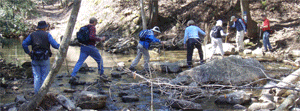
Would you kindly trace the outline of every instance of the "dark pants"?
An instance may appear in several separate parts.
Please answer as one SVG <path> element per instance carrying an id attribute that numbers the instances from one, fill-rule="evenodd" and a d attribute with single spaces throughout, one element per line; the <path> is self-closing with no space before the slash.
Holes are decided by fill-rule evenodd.
<path id="1" fill-rule="evenodd" d="M 199 50 L 198 51 L 200 58 L 201 62 L 203 59 L 203 53 L 201 45 L 200 39 L 198 39 L 190 38 L 189 40 L 188 38 L 187 45 L 187 63 L 190 67 L 192 65 L 192 61 L 193 51 L 195 47 Z"/>

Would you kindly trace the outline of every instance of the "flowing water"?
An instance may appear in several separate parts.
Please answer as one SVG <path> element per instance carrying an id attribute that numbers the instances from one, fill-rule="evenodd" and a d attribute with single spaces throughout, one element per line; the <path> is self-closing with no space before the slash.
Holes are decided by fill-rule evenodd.
<path id="1" fill-rule="evenodd" d="M 80 47 L 74 46 L 70 46 L 67 55 L 66 60 L 60 70 L 58 75 L 64 77 L 55 80 L 50 89 L 50 91 L 55 92 L 62 92 L 66 89 L 70 89 L 71 86 L 68 83 L 70 74 L 79 57 Z M 12 40 L 9 46 L 5 46 L 0 50 L 2 58 L 6 58 L 5 59 L 9 64 L 11 62 L 19 66 L 25 61 L 31 61 L 30 57 L 26 54 L 25 54 L 23 49 L 19 40 Z M 127 68 L 131 63 L 137 54 L 113 54 L 105 52 L 106 51 L 99 50 L 104 62 L 105 75 L 110 75 L 116 65 L 120 62 L 124 62 Z M 157 53 L 154 51 L 150 51 L 151 58 L 150 61 L 166 61 L 173 62 L 186 59 L 186 50 L 180 50 L 178 51 L 162 51 L 161 53 Z M 266 72 L 274 76 L 278 75 L 286 75 L 291 73 L 295 67 L 288 66 L 281 63 L 269 62 L 262 63 L 265 67 L 267 71 Z M 23 94 L 25 95 L 30 92 L 32 96 L 33 88 L 33 80 L 31 80 L 31 84 L 23 85 L 19 85 L 19 91 L 7 91 L 6 95 L 0 97 L 0 103 L 6 103 L 13 102 L 16 95 Z M 89 67 L 93 67 L 94 72 L 78 73 L 80 80 L 88 82 L 94 82 L 98 76 L 97 71 L 97 63 L 90 57 L 85 61 Z M 138 107 L 149 107 L 144 104 L 149 104 L 150 100 L 149 87 L 147 86 L 140 85 L 141 88 L 133 89 L 138 91 L 143 92 L 143 94 L 139 94 L 140 98 L 140 102 L 136 103 Z M 201 103 L 204 109 L 228 110 L 232 110 L 232 106 L 222 105 L 215 105 L 214 100 L 215 96 L 205 100 Z M 113 79 L 113 82 L 110 84 L 119 84 L 113 87 L 117 89 L 125 84 L 132 83 L 138 83 L 140 79 L 134 79 L 131 77 L 124 76 L 126 77 L 122 77 L 122 80 L 118 79 Z M 109 98 L 113 101 L 122 101 L 117 99 L 118 90 L 111 90 L 110 88 L 103 88 L 104 92 L 108 92 L 110 97 Z M 111 108 L 114 107 L 127 107 L 133 104 L 128 103 L 123 103 L 110 106 L 106 106 Z M 174 78 L 177 74 L 158 74 L 157 76 L 170 78 Z M 57 50 L 52 49 L 54 55 L 51 58 L 51 63 L 53 63 Z M 142 69 L 143 60 L 141 60 L 138 65 L 138 69 Z M 162 101 L 156 98 L 154 101 L 157 105 Z M 77 89 L 83 89 L 88 86 L 78 86 Z M 160 109 L 168 109 L 165 107 L 154 107 Z M 65 94 L 71 98 L 72 94 Z M 154 97 L 161 97 L 158 95 L 154 95 Z"/>

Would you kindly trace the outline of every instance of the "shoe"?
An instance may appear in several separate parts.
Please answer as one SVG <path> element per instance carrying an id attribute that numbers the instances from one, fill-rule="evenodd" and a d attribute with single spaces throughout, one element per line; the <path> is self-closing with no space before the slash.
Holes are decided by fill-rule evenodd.
<path id="1" fill-rule="evenodd" d="M 137 71 L 136 70 L 134 67 L 130 67 L 129 70 L 133 71 Z"/>
<path id="2" fill-rule="evenodd" d="M 74 85 L 83 85 L 87 83 L 85 82 L 79 82 L 79 79 L 75 77 L 71 77 L 70 81 L 69 79 L 69 84 Z"/>
<path id="3" fill-rule="evenodd" d="M 104 82 L 106 82 L 110 81 L 106 75 L 102 74 L 100 76 L 100 80 Z"/>

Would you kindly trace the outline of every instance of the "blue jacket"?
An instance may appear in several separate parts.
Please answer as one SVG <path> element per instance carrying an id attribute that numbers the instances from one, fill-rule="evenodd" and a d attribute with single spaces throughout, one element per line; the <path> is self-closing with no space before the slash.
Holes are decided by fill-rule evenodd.
<path id="1" fill-rule="evenodd" d="M 233 22 L 233 25 L 229 27 L 234 28 L 236 28 L 237 31 L 245 30 L 243 31 L 247 32 L 246 27 L 242 19 L 238 19 L 237 21 Z"/>
<path id="2" fill-rule="evenodd" d="M 148 30 L 148 32 L 146 36 L 145 37 L 146 40 L 145 41 L 141 41 L 141 40 L 138 42 L 142 45 L 143 45 L 144 48 L 147 49 L 149 48 L 151 42 L 155 42 L 154 43 L 156 42 L 160 42 L 160 40 L 156 38 L 155 37 L 155 36 L 152 30 Z"/>
<path id="3" fill-rule="evenodd" d="M 30 35 L 23 41 L 22 45 L 25 52 L 25 53 L 29 54 L 30 50 L 29 52 L 28 46 L 33 44 L 32 41 L 32 37 L 31 39 Z M 53 48 L 58 49 L 60 45 L 61 44 L 59 44 L 55 41 L 50 33 L 48 33 L 48 40 Z"/>
<path id="4" fill-rule="evenodd" d="M 207 34 L 198 27 L 193 25 L 190 25 L 192 26 L 188 26 L 185 30 L 184 39 L 184 44 L 186 44 L 186 41 L 191 38 L 199 38 L 199 34 L 197 33 L 202 33 L 200 34 L 205 35 Z"/>

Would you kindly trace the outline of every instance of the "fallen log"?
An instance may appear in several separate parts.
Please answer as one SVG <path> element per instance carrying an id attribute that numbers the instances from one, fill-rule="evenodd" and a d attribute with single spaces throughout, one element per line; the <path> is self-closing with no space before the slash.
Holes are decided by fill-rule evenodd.
<path id="1" fill-rule="evenodd" d="M 275 111 L 284 111 L 290 109 L 293 105 L 298 97 L 296 94 L 290 94 L 284 101 Z"/>
<path id="2" fill-rule="evenodd" d="M 293 72 L 293 73 L 286 77 L 280 82 L 275 86 L 279 87 L 295 87 L 293 84 L 297 82 L 299 80 L 300 76 L 300 69 L 297 70 Z M 287 90 L 288 89 L 281 89 L 277 88 L 275 89 L 276 91 L 276 95 L 279 96 L 283 95 Z"/>

